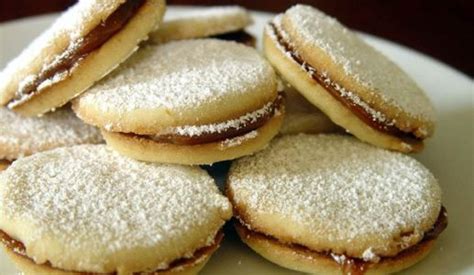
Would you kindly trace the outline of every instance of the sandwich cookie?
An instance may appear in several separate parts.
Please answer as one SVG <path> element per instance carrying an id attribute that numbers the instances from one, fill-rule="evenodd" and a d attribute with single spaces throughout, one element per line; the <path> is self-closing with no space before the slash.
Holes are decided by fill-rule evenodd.
<path id="1" fill-rule="evenodd" d="M 388 151 L 363 143 L 352 137 L 339 135 L 299 135 L 278 137 L 267 149 L 252 156 L 233 161 L 228 178 L 227 193 L 234 207 L 236 229 L 243 241 L 263 257 L 283 267 L 308 273 L 321 274 L 383 274 L 394 273 L 415 264 L 428 254 L 439 235 L 447 225 L 446 212 L 441 204 L 441 190 L 435 178 L 424 166 L 414 159 L 400 153 Z"/>
<path id="2" fill-rule="evenodd" d="M 266 26 L 264 33 L 264 47 L 266 56 L 286 80 L 333 121 L 363 141 L 385 148 L 405 152 L 415 152 L 423 149 L 423 140 L 432 135 L 434 128 L 434 109 L 429 99 L 411 78 L 389 59 L 366 43 L 354 33 L 347 29 L 334 19 L 311 7 L 302 5 L 297 5 L 277 17 Z"/>
<path id="3" fill-rule="evenodd" d="M 60 16 L 53 25 L 35 40 L 16 58 L 11 61 L 0 75 L 0 105 L 6 105 L 11 109 L 26 116 L 32 116 L 42 114 L 63 105 L 84 91 L 112 70 L 138 48 L 138 43 L 148 37 L 148 33 L 155 29 L 161 21 L 165 8 L 164 0 L 93 0 L 79 2 Z"/>
<path id="4" fill-rule="evenodd" d="M 160 46 L 149 45 L 139 51 L 112 74 L 74 101 L 73 108 L 78 116 L 86 122 L 104 129 L 102 133 L 108 145 L 123 154 L 142 161 L 188 164 L 209 164 L 251 154 L 263 148 L 279 131 L 283 118 L 284 108 L 282 95 L 277 92 L 277 81 L 275 73 L 269 63 L 254 49 L 237 43 L 213 39 L 174 41 Z"/>
<path id="5" fill-rule="evenodd" d="M 94 144 L 103 142 L 100 130 L 84 123 L 79 119 L 76 116 L 69 107 L 64 107 L 53 112 L 46 114 L 40 118 L 38 117 L 25 118 L 5 108 L 0 108 L 0 166 L 8 165 L 8 161 L 12 161 L 25 156 L 59 147 L 70 146 L 80 144 Z"/>
<path id="6" fill-rule="evenodd" d="M 162 25 L 157 31 L 150 33 L 150 42 L 155 43 L 164 43 L 175 40 L 193 39 L 200 38 L 214 38 L 234 41 L 245 44 L 249 46 L 255 46 L 256 39 L 252 35 L 245 31 L 246 27 L 254 22 L 247 10 L 238 6 L 215 6 L 217 7 L 201 8 L 190 11 L 171 13 L 166 14 Z"/>
<path id="7" fill-rule="evenodd" d="M 198 167 L 146 163 L 137 161 L 121 156 L 102 145 L 81 145 L 52 150 L 17 160 L 5 171 L 0 174 L 0 239 L 7 253 L 20 269 L 28 274 L 193 274 L 198 272 L 217 248 L 222 238 L 222 225 L 232 216 L 232 209 L 228 200 L 220 193 L 213 180 L 206 172 Z"/>
<path id="8" fill-rule="evenodd" d="M 280 132 L 281 135 L 304 133 L 311 134 L 343 132 L 341 128 L 335 124 L 322 112 L 309 102 L 298 92 L 294 90 L 294 88 L 286 86 L 285 88 L 286 106 L 286 111 L 283 123 Z"/>

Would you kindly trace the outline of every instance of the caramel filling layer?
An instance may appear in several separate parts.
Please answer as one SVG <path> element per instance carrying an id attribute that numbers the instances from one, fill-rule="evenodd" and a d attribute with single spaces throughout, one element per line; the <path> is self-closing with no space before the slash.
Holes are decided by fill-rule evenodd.
<path id="1" fill-rule="evenodd" d="M 201 133 L 192 135 L 183 133 L 183 134 L 175 132 L 167 134 L 147 135 L 139 135 L 131 133 L 123 133 L 126 135 L 148 139 L 150 139 L 157 142 L 181 145 L 193 145 L 209 143 L 233 138 L 244 135 L 259 128 L 269 121 L 282 107 L 284 100 L 284 96 L 283 92 L 280 92 L 274 101 L 263 107 L 262 112 L 254 116 L 248 116 L 248 120 L 242 117 L 238 119 L 237 125 L 227 126 L 229 127 L 223 127 L 219 130 L 209 131 L 202 131 Z M 211 129 L 219 128 L 219 124 L 209 127 Z M 226 121 L 221 124 L 225 125 Z M 195 126 L 199 128 L 203 126 Z"/>
<path id="2" fill-rule="evenodd" d="M 236 223 L 240 230 L 244 231 L 244 236 L 252 236 L 252 238 L 257 238 L 267 240 L 289 248 L 293 250 L 297 253 L 317 255 L 315 257 L 323 257 L 333 261 L 339 264 L 344 275 L 363 275 L 369 269 L 371 265 L 381 264 L 385 261 L 393 261 L 409 257 L 412 255 L 416 255 L 421 249 L 422 251 L 424 245 L 431 241 L 435 240 L 445 229 L 448 223 L 446 210 L 443 206 L 435 223 L 431 229 L 425 233 L 423 239 L 418 243 L 402 251 L 395 256 L 391 257 L 381 257 L 377 263 L 367 262 L 361 259 L 347 256 L 348 255 L 334 255 L 328 252 L 319 252 L 302 245 L 291 243 L 284 243 L 273 237 L 260 232 L 251 230 L 241 222 L 237 220 Z M 334 259 L 337 256 L 338 260 Z"/>
<path id="3" fill-rule="evenodd" d="M 372 128 L 378 131 L 401 138 L 410 143 L 415 143 L 421 140 L 417 137 L 414 132 L 404 132 L 391 123 L 385 122 L 385 123 L 378 120 L 360 105 L 350 100 L 350 98 L 342 96 L 337 88 L 342 86 L 334 82 L 302 59 L 296 52 L 292 45 L 287 41 L 285 39 L 281 33 L 281 31 L 274 23 L 270 23 L 271 30 L 277 39 L 277 41 L 284 51 L 311 76 L 313 80 L 314 80 L 327 91 L 337 100 L 349 109 L 349 110 L 366 124 Z"/>
<path id="4" fill-rule="evenodd" d="M 0 171 L 5 170 L 11 163 L 11 161 L 5 160 L 0 160 Z"/>
<path id="5" fill-rule="evenodd" d="M 229 41 L 234 41 L 248 46 L 255 47 L 256 43 L 256 38 L 244 30 L 242 30 L 244 29 L 233 32 L 231 32 L 213 36 L 210 37 L 213 38 Z"/>
<path id="6" fill-rule="evenodd" d="M 71 42 L 69 47 L 50 64 L 31 80 L 24 85 L 20 86 L 14 98 L 8 103 L 8 107 L 12 108 L 26 101 L 33 96 L 40 93 L 39 86 L 44 82 L 55 78 L 55 76 L 67 75 L 75 65 L 91 53 L 99 48 L 113 36 L 125 27 L 125 26 L 145 2 L 145 0 L 128 0 L 118 7 L 108 18 L 93 29 L 86 35 L 76 41 Z"/>
<path id="7" fill-rule="evenodd" d="M 219 246 L 222 240 L 224 235 L 222 231 L 219 231 L 216 235 L 212 244 L 198 249 L 194 252 L 192 257 L 188 258 L 180 258 L 175 260 L 169 264 L 168 268 L 160 270 L 156 270 L 153 272 L 162 272 L 171 271 L 174 269 L 179 269 L 193 266 L 200 263 L 205 257 L 209 257 Z M 25 247 L 23 243 L 19 241 L 14 239 L 6 233 L 0 229 L 0 241 L 8 249 L 14 253 L 28 260 L 33 264 L 37 264 L 33 260 L 26 255 L 26 251 Z M 50 262 L 47 262 L 43 264 L 40 264 L 46 267 L 65 272 L 72 272 L 69 270 L 65 270 L 58 268 L 53 267 Z M 99 274 L 97 273 L 83 272 L 71 271 L 81 274 Z M 111 275 L 116 274 L 116 272 L 111 273 L 99 273 L 104 274 Z M 141 272 L 136 272 L 136 275 L 143 273 Z"/>

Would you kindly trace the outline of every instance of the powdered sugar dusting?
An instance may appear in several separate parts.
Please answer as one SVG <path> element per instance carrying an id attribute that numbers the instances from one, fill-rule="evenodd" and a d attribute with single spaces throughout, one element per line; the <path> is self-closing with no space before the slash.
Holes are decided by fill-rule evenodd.
<path id="1" fill-rule="evenodd" d="M 199 136 L 203 134 L 214 133 L 221 133 L 229 130 L 230 129 L 239 129 L 245 125 L 252 124 L 258 121 L 258 119 L 267 115 L 271 112 L 276 110 L 273 109 L 274 102 L 267 102 L 263 107 L 252 112 L 246 114 L 238 118 L 225 121 L 220 123 L 200 125 L 189 125 L 176 127 L 172 127 L 163 131 L 160 135 L 165 134 L 177 134 L 183 136 L 187 136 L 191 137 L 195 136 Z"/>
<path id="2" fill-rule="evenodd" d="M 258 132 L 257 130 L 253 130 L 253 131 L 247 133 L 243 135 L 228 139 L 225 140 L 220 143 L 220 147 L 223 151 L 224 150 L 231 147 L 235 147 L 240 145 L 244 142 L 255 138 L 258 136 Z"/>
<path id="3" fill-rule="evenodd" d="M 216 104 L 224 98 L 235 96 L 244 97 L 253 93 L 257 89 L 265 87 L 271 83 L 276 84 L 275 75 L 270 65 L 253 49 L 236 43 L 211 39 L 204 40 L 193 40 L 173 42 L 160 46 L 148 46 L 140 50 L 110 75 L 79 98 L 78 103 L 96 107 L 103 112 L 112 111 L 122 114 L 133 110 L 144 109 L 163 109 L 179 115 L 180 110 L 187 109 L 191 106 L 196 109 L 204 105 Z"/>
<path id="4" fill-rule="evenodd" d="M 364 251 L 362 255 L 362 259 L 367 262 L 378 262 L 380 259 L 380 257 L 375 254 L 371 247 L 370 247 Z"/>
<path id="5" fill-rule="evenodd" d="M 45 245 L 45 236 L 61 247 L 61 251 L 68 251 L 62 256 L 48 255 L 48 251 L 42 251 L 40 261 L 54 257 L 52 264 L 61 264 L 61 260 L 68 261 L 67 257 L 80 256 L 83 269 L 93 271 L 115 261 L 120 262 L 123 252 L 132 249 L 145 249 L 152 259 L 163 260 L 156 265 L 165 269 L 174 256 L 191 255 L 197 240 L 207 240 L 207 245 L 213 242 L 213 238 L 226 219 L 231 217 L 231 207 L 227 199 L 221 195 L 212 178 L 203 170 L 197 167 L 162 164 L 153 164 L 136 161 L 122 156 L 108 149 L 103 145 L 84 145 L 53 150 L 18 160 L 5 172 L 0 175 L 0 212 L 2 216 L 0 227 L 19 221 L 32 225 L 29 231 L 15 233 L 25 245 L 29 254 L 40 244 Z"/>
<path id="6" fill-rule="evenodd" d="M 64 80 L 68 75 L 68 72 L 66 71 L 56 74 L 51 78 L 44 81 L 37 87 L 37 91 L 40 91 L 57 83 Z M 21 102 L 21 99 L 20 100 Z"/>
<path id="7" fill-rule="evenodd" d="M 382 54 L 367 44 L 354 33 L 347 29 L 335 19 L 328 16 L 316 9 L 309 6 L 301 5 L 296 5 L 288 10 L 285 14 L 286 18 L 292 22 L 308 43 L 321 49 L 337 64 L 341 65 L 345 73 L 352 77 L 357 82 L 374 90 L 376 93 L 390 104 L 401 109 L 414 117 L 434 121 L 434 111 L 432 105 L 427 97 L 414 81 L 396 65 Z"/>
<path id="8" fill-rule="evenodd" d="M 273 141 L 267 149 L 252 156 L 237 160 L 232 166 L 229 178 L 229 186 L 238 205 L 243 205 L 253 213 L 264 215 L 280 215 L 291 224 L 296 224 L 311 233 L 311 237 L 318 239 L 320 244 L 330 242 L 350 242 L 351 246 L 347 250 L 359 248 L 357 256 L 362 258 L 362 254 L 365 250 L 365 256 L 375 260 L 374 255 L 387 252 L 388 247 L 401 232 L 412 230 L 414 238 L 419 240 L 435 221 L 441 208 L 441 190 L 436 180 L 430 172 L 417 161 L 405 155 L 377 148 L 358 141 L 354 137 L 333 135 L 298 135 L 281 137 Z M 401 245 L 409 241 L 402 238 Z"/>
<path id="9" fill-rule="evenodd" d="M 242 7 L 238 6 L 212 6 L 212 7 L 192 9 L 193 10 L 183 10 L 181 13 L 180 10 L 176 10 L 171 13 L 166 13 L 165 18 L 165 24 L 166 26 L 166 21 L 169 22 L 177 21 L 185 19 L 197 19 L 204 18 L 208 20 L 212 20 L 214 18 L 244 17 L 249 17 L 247 10 Z"/>
<path id="10" fill-rule="evenodd" d="M 0 159 L 15 159 L 41 151 L 52 149 L 57 147 L 68 146 L 87 143 L 99 143 L 103 141 L 100 131 L 96 128 L 85 124 L 77 118 L 73 112 L 68 108 L 63 108 L 47 114 L 40 118 L 34 117 L 23 117 L 5 108 L 0 108 Z"/>
<path id="11" fill-rule="evenodd" d="M 330 255 L 339 265 L 343 265 L 345 262 L 347 258 L 346 256 L 342 254 L 343 255 L 339 255 L 334 253 L 330 253 Z"/>

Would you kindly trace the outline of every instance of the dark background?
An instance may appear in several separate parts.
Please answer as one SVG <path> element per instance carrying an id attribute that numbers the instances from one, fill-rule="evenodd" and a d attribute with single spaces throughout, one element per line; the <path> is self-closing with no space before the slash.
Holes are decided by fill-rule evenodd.
<path id="1" fill-rule="evenodd" d="M 378 0 L 369 0 L 349 1 L 339 0 L 287 1 L 251 0 L 229 1 L 206 0 L 202 1 L 180 0 L 169 0 L 167 4 L 196 5 L 213 5 L 236 4 L 252 9 L 264 11 L 281 12 L 290 6 L 297 3 L 306 3 L 312 5 L 337 18 L 349 27 L 394 41 L 434 57 L 462 71 L 472 77 L 474 76 L 474 0 L 468 0 Z M 28 16 L 62 10 L 77 1 L 71 0 L 0 0 L 0 22 Z"/>

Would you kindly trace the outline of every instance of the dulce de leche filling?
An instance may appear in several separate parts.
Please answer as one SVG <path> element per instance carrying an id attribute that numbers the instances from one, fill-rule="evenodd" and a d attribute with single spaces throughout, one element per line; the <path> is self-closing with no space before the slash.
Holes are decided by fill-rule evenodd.
<path id="1" fill-rule="evenodd" d="M 412 132 L 405 132 L 390 123 L 380 121 L 375 118 L 360 105 L 352 101 L 348 97 L 343 97 L 336 87 L 340 87 L 340 85 L 334 82 L 305 61 L 298 55 L 293 47 L 283 36 L 280 32 L 282 31 L 274 23 L 270 23 L 269 25 L 279 44 L 291 58 L 305 70 L 311 77 L 337 100 L 349 109 L 349 110 L 366 124 L 374 129 L 378 131 L 404 139 L 409 143 L 411 142 L 409 141 L 416 142 L 421 139 Z"/>
<path id="2" fill-rule="evenodd" d="M 172 133 L 167 133 L 152 135 L 139 135 L 131 133 L 125 133 L 123 134 L 128 135 L 152 140 L 157 142 L 181 145 L 194 145 L 215 142 L 233 138 L 244 135 L 259 128 L 269 121 L 273 116 L 277 114 L 282 107 L 284 96 L 283 92 L 279 92 L 278 95 L 273 102 L 268 103 L 260 109 L 233 120 L 226 121 L 212 125 L 203 125 L 178 127 L 169 131 Z"/>
<path id="3" fill-rule="evenodd" d="M 237 31 L 211 36 L 211 38 L 214 38 L 229 41 L 234 41 L 248 46 L 255 47 L 256 41 L 255 37 L 250 34 L 244 30 L 243 29 Z"/>
<path id="4" fill-rule="evenodd" d="M 169 268 L 152 271 L 152 272 L 163 272 L 172 271 L 175 269 L 184 269 L 187 267 L 191 267 L 198 264 L 206 258 L 210 256 L 219 246 L 222 240 L 224 235 L 222 231 L 219 231 L 216 235 L 212 244 L 202 247 L 198 249 L 193 253 L 192 257 L 186 258 L 180 258 L 173 261 L 167 266 Z M 6 233 L 0 229 L 0 242 L 8 249 L 17 255 L 29 260 L 32 264 L 36 264 L 32 259 L 28 257 L 26 253 L 26 249 L 23 243 L 19 241 L 14 239 Z M 41 265 L 49 268 L 65 272 L 72 272 L 69 270 L 65 270 L 58 268 L 53 267 L 49 261 Z M 84 272 L 72 271 L 81 274 L 95 274 L 97 273 Z M 115 272 L 111 273 L 99 273 L 102 274 L 108 274 L 112 275 L 117 273 Z M 142 272 L 135 272 L 134 275 L 142 274 Z"/>
<path id="5" fill-rule="evenodd" d="M 10 161 L 6 160 L 0 160 L 0 171 L 5 170 L 11 163 Z"/>
<path id="6" fill-rule="evenodd" d="M 446 208 L 442 207 L 437 219 L 435 223 L 431 229 L 425 233 L 423 239 L 416 244 L 404 250 L 392 257 L 381 257 L 377 263 L 368 262 L 358 258 L 350 257 L 346 255 L 336 255 L 329 252 L 319 252 L 298 244 L 289 243 L 289 244 L 280 242 L 278 239 L 256 231 L 251 230 L 240 221 L 236 221 L 236 224 L 240 230 L 244 232 L 244 236 L 246 236 L 268 240 L 290 248 L 297 253 L 317 255 L 317 257 L 324 257 L 333 261 L 340 265 L 342 273 L 346 275 L 364 275 L 371 265 L 381 264 L 385 261 L 393 261 L 399 259 L 407 258 L 418 253 L 423 247 L 427 243 L 436 239 L 445 229 L 448 225 Z"/>
<path id="7" fill-rule="evenodd" d="M 40 93 L 39 86 L 47 80 L 52 79 L 56 76 L 67 74 L 79 62 L 91 53 L 99 48 L 113 36 L 125 27 L 125 26 L 145 2 L 145 0 L 128 0 L 122 4 L 104 21 L 99 24 L 83 37 L 76 41 L 72 41 L 69 47 L 50 64 L 44 67 L 42 71 L 26 84 L 20 86 L 14 98 L 8 103 L 8 107 L 12 108 L 28 100 L 30 97 Z"/>

